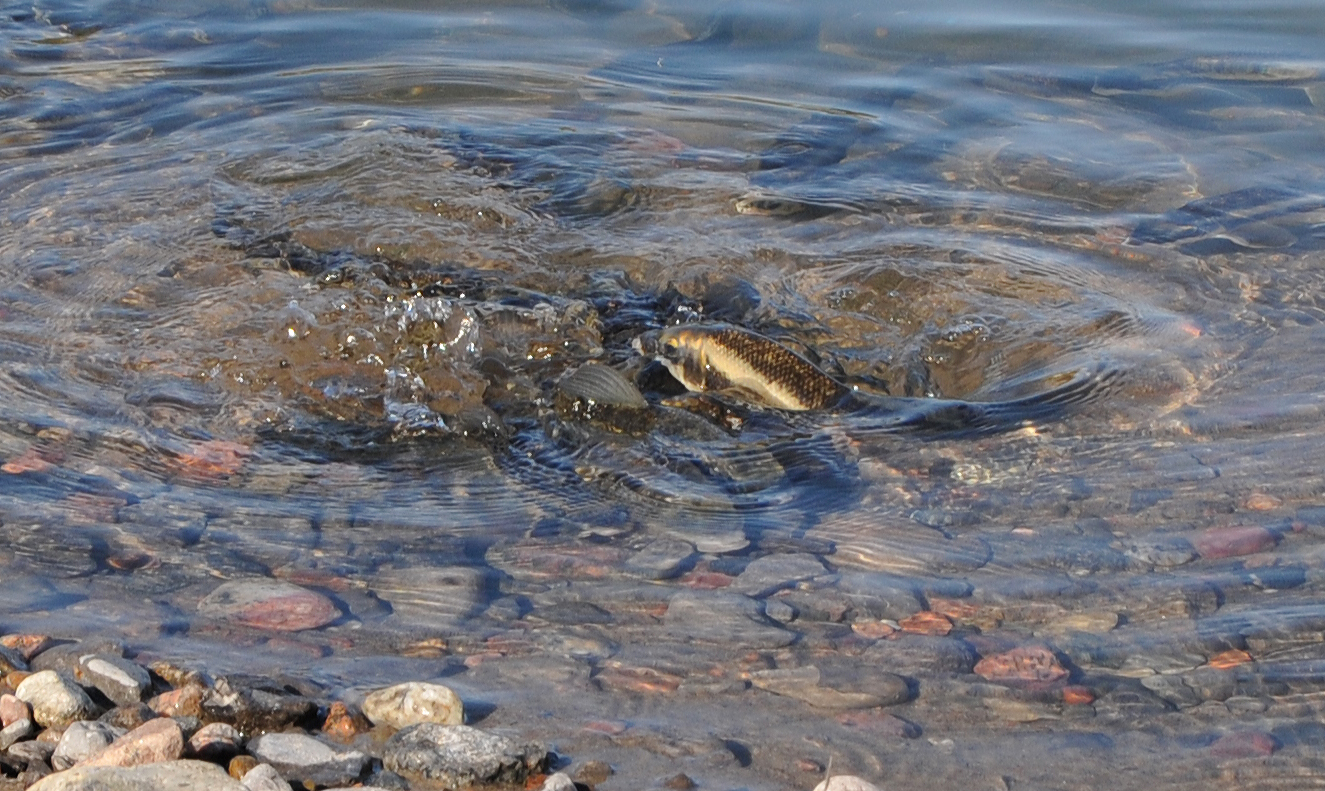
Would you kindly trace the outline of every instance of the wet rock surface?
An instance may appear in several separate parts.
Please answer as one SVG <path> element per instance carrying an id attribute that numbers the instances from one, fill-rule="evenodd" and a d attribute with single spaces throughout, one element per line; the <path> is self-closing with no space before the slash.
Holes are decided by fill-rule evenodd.
<path id="1" fill-rule="evenodd" d="M 517 743 L 505 737 L 486 733 L 464 725 L 445 726 L 434 723 L 425 723 L 404 729 L 390 738 L 384 747 L 383 764 L 389 769 L 407 778 L 436 781 L 449 788 L 462 788 L 479 784 L 520 785 L 529 775 L 539 772 L 547 765 L 548 753 L 539 745 Z"/>
<path id="2" fill-rule="evenodd" d="M 85 655 L 79 659 L 80 680 L 88 682 L 117 705 L 128 705 L 140 702 L 145 691 L 150 688 L 151 681 L 146 669 L 139 665 L 116 656 Z"/>
<path id="3" fill-rule="evenodd" d="M 250 754 L 275 768 L 282 778 L 297 784 L 307 783 L 325 786 L 348 785 L 360 776 L 368 762 L 368 756 L 355 750 L 339 751 L 316 739 L 300 733 L 267 733 L 249 742 L 247 749 Z"/>
<path id="4" fill-rule="evenodd" d="M 680 592 L 674 595 L 668 603 L 664 620 L 670 634 L 678 639 L 702 642 L 725 642 L 735 638 L 739 643 L 759 648 L 774 648 L 787 645 L 795 641 L 796 633 L 781 628 L 763 614 L 759 605 L 753 598 L 736 594 L 715 592 L 707 593 Z"/>

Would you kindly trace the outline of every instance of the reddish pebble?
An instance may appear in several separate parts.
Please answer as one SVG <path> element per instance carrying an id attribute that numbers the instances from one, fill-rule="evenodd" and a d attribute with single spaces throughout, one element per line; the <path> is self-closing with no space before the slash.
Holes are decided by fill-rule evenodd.
<path id="1" fill-rule="evenodd" d="M 28 703 L 11 694 L 0 695 L 0 726 L 7 727 L 14 722 L 24 719 L 32 720 L 32 710 Z"/>
<path id="2" fill-rule="evenodd" d="M 175 466 L 179 472 L 189 477 L 204 479 L 211 479 L 227 477 L 239 471 L 252 451 L 248 446 L 226 440 L 210 440 L 195 444 L 175 459 Z"/>
<path id="3" fill-rule="evenodd" d="M 1095 698 L 1093 692 L 1084 686 L 1075 685 L 1065 686 L 1062 692 L 1062 699 L 1064 704 L 1069 705 L 1083 705 L 1092 703 Z"/>
<path id="4" fill-rule="evenodd" d="M 295 655 L 312 659 L 319 659 L 330 655 L 331 651 L 328 646 L 277 636 L 269 639 L 266 644 L 267 649 L 275 653 L 289 656 Z"/>
<path id="5" fill-rule="evenodd" d="M 607 667 L 594 677 L 601 687 L 619 692 L 670 693 L 678 690 L 682 677 L 645 667 Z"/>
<path id="6" fill-rule="evenodd" d="M 200 602 L 198 611 L 205 615 L 221 618 L 259 629 L 278 631 L 298 631 L 317 628 L 335 620 L 341 615 L 330 599 L 318 593 L 283 581 L 268 579 L 248 579 L 228 582 L 219 587 Z"/>
<path id="7" fill-rule="evenodd" d="M 184 742 L 182 731 L 172 718 L 162 717 L 149 721 L 118 738 L 106 749 L 82 764 L 90 766 L 119 766 L 126 767 L 179 759 L 183 752 Z"/>
<path id="8" fill-rule="evenodd" d="M 229 761 L 227 770 L 229 775 L 236 780 L 241 780 L 250 771 L 258 765 L 257 759 L 248 755 L 239 755 Z"/>
<path id="9" fill-rule="evenodd" d="M 243 739 L 238 730 L 226 723 L 214 722 L 200 728 L 188 741 L 189 752 L 193 757 L 214 762 L 225 762 L 240 752 Z"/>
<path id="10" fill-rule="evenodd" d="M 147 705 L 159 715 L 167 717 L 183 716 L 202 717 L 202 701 L 206 692 L 200 685 L 190 684 L 181 688 L 157 695 L 149 700 Z"/>
<path id="11" fill-rule="evenodd" d="M 1282 501 L 1278 498 L 1272 495 L 1264 493 L 1253 493 L 1247 497 L 1243 504 L 1246 509 L 1250 510 L 1261 511 L 1273 510 L 1282 506 Z"/>
<path id="12" fill-rule="evenodd" d="M 862 637 L 869 639 L 882 639 L 892 634 L 897 630 L 890 624 L 883 621 L 856 621 L 851 624 L 853 632 Z"/>
<path id="13" fill-rule="evenodd" d="M 1212 528 L 1197 534 L 1191 541 L 1200 556 L 1209 559 L 1215 559 L 1247 555 L 1266 550 L 1274 546 L 1276 542 L 1276 536 L 1262 526 L 1235 526 L 1234 527 Z"/>
<path id="14" fill-rule="evenodd" d="M 921 611 L 900 621 L 899 625 L 902 631 L 911 633 L 934 636 L 940 636 L 947 635 L 953 627 L 952 621 L 940 613 L 929 611 Z"/>
<path id="15" fill-rule="evenodd" d="M 0 466 L 1 471 L 11 474 L 19 474 L 29 472 L 45 472 L 53 469 L 55 465 L 43 458 L 35 448 L 29 448 L 24 453 Z"/>
<path id="16" fill-rule="evenodd" d="M 1069 671 L 1062 667 L 1054 654 L 1045 647 L 1025 646 L 982 659 L 974 668 L 975 673 L 988 680 L 1013 686 L 1045 688 L 1068 677 Z"/>
<path id="17" fill-rule="evenodd" d="M 126 550 L 107 556 L 106 563 L 113 568 L 124 571 L 131 571 L 156 568 L 160 567 L 160 560 L 145 552 Z"/>
<path id="18" fill-rule="evenodd" d="M 919 728 L 906 720 L 878 709 L 864 709 L 866 710 L 850 711 L 835 716 L 836 721 L 843 725 L 882 736 L 905 738 L 916 738 L 920 733 Z"/>
<path id="19" fill-rule="evenodd" d="M 447 642 L 442 638 L 428 638 L 408 645 L 399 650 L 402 656 L 413 658 L 435 659 L 445 656 L 449 653 Z"/>
<path id="20" fill-rule="evenodd" d="M 334 739 L 343 742 L 351 742 L 357 734 L 366 732 L 371 729 L 371 725 L 363 715 L 356 709 L 352 709 L 343 702 L 338 701 L 331 704 L 321 731 Z"/>
<path id="21" fill-rule="evenodd" d="M 1228 734 L 1219 738 L 1210 747 L 1211 752 L 1219 757 L 1235 758 L 1267 757 L 1276 751 L 1279 745 L 1275 738 L 1265 733 L 1248 731 Z"/>
<path id="22" fill-rule="evenodd" d="M 623 733 L 627 730 L 628 726 L 626 722 L 611 720 L 597 720 L 586 723 L 581 730 L 613 736 Z"/>
<path id="23" fill-rule="evenodd" d="M 51 647 L 55 642 L 52 638 L 46 635 L 34 634 L 11 634 L 0 637 L 0 644 L 19 653 L 25 661 L 31 661 L 33 657 Z"/>
<path id="24" fill-rule="evenodd" d="M 734 581 L 735 577 L 717 572 L 707 572 L 693 571 L 681 577 L 679 583 L 690 588 L 700 590 L 712 590 L 727 587 Z"/>
<path id="25" fill-rule="evenodd" d="M 979 607 L 970 603 L 957 600 L 929 597 L 930 610 L 943 615 L 954 621 L 966 620 L 975 617 L 979 612 Z"/>
<path id="26" fill-rule="evenodd" d="M 1218 669 L 1228 669 L 1252 661 L 1251 655 L 1245 651 L 1235 649 L 1231 649 L 1211 656 L 1208 661 L 1208 666 Z"/>

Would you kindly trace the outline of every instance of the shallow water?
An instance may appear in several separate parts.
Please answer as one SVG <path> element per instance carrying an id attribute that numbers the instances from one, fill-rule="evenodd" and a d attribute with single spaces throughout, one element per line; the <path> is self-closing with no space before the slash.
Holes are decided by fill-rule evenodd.
<path id="1" fill-rule="evenodd" d="M 618 769 L 604 788 L 642 787 L 682 770 L 704 787 L 809 788 L 830 767 L 907 787 L 1097 787 L 1102 772 L 1118 787 L 1320 786 L 1320 713 L 1325 702 L 1325 483 L 1319 470 L 1325 181 L 1321 17 L 1312 4 L 942 4 L 598 2 L 538 4 L 74 3 L 5 6 L 0 22 L 0 458 L 0 630 L 122 636 L 136 651 L 190 660 L 209 671 L 278 669 L 315 678 L 345 697 L 394 680 L 446 677 L 483 722 L 547 740 L 571 761 L 606 759 Z M 728 403 L 681 409 L 680 387 L 631 351 L 631 338 L 664 324 L 714 318 L 784 341 L 861 390 L 918 398 L 1012 400 L 1084 376 L 1100 385 L 1066 414 L 1000 433 L 896 431 L 860 413 L 788 415 Z M 279 634 L 229 618 L 204 601 L 222 582 L 275 576 L 330 595 L 342 615 L 328 626 Z M 624 371 L 651 401 L 644 423 L 580 422 L 559 408 L 557 381 L 590 360 Z M 1015 649 L 1049 649 L 1064 672 L 1010 680 L 1003 657 Z"/>

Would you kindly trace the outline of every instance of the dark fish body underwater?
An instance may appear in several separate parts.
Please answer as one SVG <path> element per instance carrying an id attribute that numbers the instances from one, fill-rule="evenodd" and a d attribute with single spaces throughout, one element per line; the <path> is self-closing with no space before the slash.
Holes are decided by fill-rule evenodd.
<path id="1" fill-rule="evenodd" d="M 997 432 L 1063 416 L 1069 408 L 1097 398 L 1116 372 L 1101 370 L 1065 374 L 1050 380 L 1054 385 L 1042 392 L 1007 401 L 973 402 L 951 399 L 892 397 L 861 392 L 840 382 L 793 350 L 769 338 L 735 326 L 718 324 L 692 324 L 666 328 L 641 335 L 632 343 L 638 353 L 659 361 L 691 392 L 723 395 L 761 406 L 797 412 L 829 410 L 863 416 L 866 428 L 884 431 L 938 432 L 948 434 Z"/>

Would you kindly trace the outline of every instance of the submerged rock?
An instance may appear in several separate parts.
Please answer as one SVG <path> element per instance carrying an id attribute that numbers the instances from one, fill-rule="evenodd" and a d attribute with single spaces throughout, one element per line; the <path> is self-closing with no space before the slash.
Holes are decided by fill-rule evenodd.
<path id="1" fill-rule="evenodd" d="M 751 683 L 756 687 L 776 694 L 795 698 L 818 708 L 834 710 L 868 708 L 895 705 L 906 701 L 911 697 L 907 680 L 894 674 L 874 672 L 861 669 L 860 673 L 832 672 L 825 673 L 813 665 L 798 668 L 757 671 L 750 673 Z"/>
<path id="2" fill-rule="evenodd" d="M 668 632 L 678 637 L 704 642 L 733 643 L 754 648 L 776 648 L 788 645 L 796 640 L 797 634 L 782 628 L 763 615 L 756 601 L 744 595 L 719 592 L 697 592 L 683 591 L 674 595 L 669 602 L 664 621 Z"/>
<path id="3" fill-rule="evenodd" d="M 260 629 L 279 631 L 300 631 L 321 627 L 340 617 L 340 612 L 332 601 L 321 594 L 280 580 L 264 579 L 246 579 L 224 583 L 200 602 L 199 611 L 202 615 L 227 620 Z"/>

